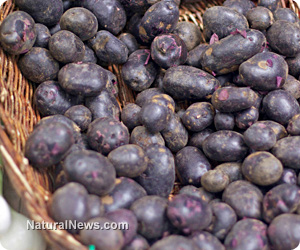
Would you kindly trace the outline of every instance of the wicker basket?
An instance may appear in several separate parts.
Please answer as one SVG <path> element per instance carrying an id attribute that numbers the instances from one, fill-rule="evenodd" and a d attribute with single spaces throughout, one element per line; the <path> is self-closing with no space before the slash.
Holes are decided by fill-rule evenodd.
<path id="1" fill-rule="evenodd" d="M 18 194 L 23 198 L 25 205 L 30 217 L 37 222 L 54 222 L 47 213 L 47 203 L 51 197 L 52 185 L 51 175 L 47 172 L 34 169 L 24 157 L 23 151 L 27 137 L 33 129 L 34 125 L 40 120 L 40 116 L 32 103 L 35 85 L 27 81 L 22 75 L 17 66 L 18 57 L 6 54 L 0 46 L 0 155 L 3 160 L 5 170 Z M 42 230 L 44 236 L 54 249 L 60 249 L 85 250 L 88 248 L 83 245 L 73 236 L 66 231 L 62 230 Z M 203 29 L 202 15 L 206 8 L 222 4 L 223 0 L 203 0 L 198 3 L 182 5 L 180 8 L 180 21 L 189 21 L 194 23 Z M 123 82 L 120 75 L 120 66 L 113 65 L 108 68 L 117 75 L 120 90 L 119 99 L 121 106 L 128 102 L 134 102 L 135 94 Z M 14 0 L 7 0 L 0 8 L 0 22 L 15 9 Z M 282 7 L 289 7 L 299 15 L 299 7 L 293 0 L 282 0 Z"/>

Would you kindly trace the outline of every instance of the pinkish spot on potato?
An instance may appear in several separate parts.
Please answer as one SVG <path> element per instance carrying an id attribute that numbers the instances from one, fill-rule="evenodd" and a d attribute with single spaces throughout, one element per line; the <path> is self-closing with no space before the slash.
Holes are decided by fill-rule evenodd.
<path id="1" fill-rule="evenodd" d="M 54 155 L 58 155 L 56 154 L 60 153 L 60 148 L 56 143 L 52 149 L 51 153 Z"/>
<path id="2" fill-rule="evenodd" d="M 230 34 L 235 35 L 239 34 L 243 36 L 245 38 L 247 38 L 247 34 L 246 30 L 240 31 L 242 30 L 237 29 L 236 30 L 230 33 Z"/>
<path id="3" fill-rule="evenodd" d="M 289 212 L 289 209 L 283 201 L 284 200 L 279 200 L 276 205 L 277 205 L 278 209 L 279 207 L 282 212 L 287 212 L 285 213 Z"/>
<path id="4" fill-rule="evenodd" d="M 99 136 L 97 137 L 102 137 L 103 136 L 100 131 L 96 131 L 96 134 Z"/>
<path id="5" fill-rule="evenodd" d="M 98 175 L 97 171 L 92 171 L 91 174 L 94 180 L 95 179 L 99 176 Z"/>
<path id="6" fill-rule="evenodd" d="M 232 241 L 232 247 L 236 247 L 238 243 L 237 241 L 238 240 L 234 238 Z"/>
<path id="7" fill-rule="evenodd" d="M 271 55 L 274 57 L 272 58 L 276 58 L 275 59 L 279 56 L 275 54 Z"/>
<path id="8" fill-rule="evenodd" d="M 144 50 L 146 54 L 147 53 L 148 54 L 147 58 L 144 64 L 145 67 L 149 62 L 151 54 L 149 50 Z"/>
<path id="9" fill-rule="evenodd" d="M 278 76 L 276 77 L 277 83 L 277 88 L 280 88 L 281 87 L 281 83 L 283 79 L 282 77 Z"/>
<path id="10" fill-rule="evenodd" d="M 267 66 L 272 67 L 273 67 L 273 61 L 270 59 L 268 59 L 267 62 Z"/>
<path id="11" fill-rule="evenodd" d="M 219 94 L 218 98 L 220 101 L 224 101 L 228 99 L 229 98 L 229 94 L 227 89 L 223 89 Z"/>
<path id="12" fill-rule="evenodd" d="M 215 43 L 216 42 L 220 41 L 219 40 L 219 38 L 217 34 L 215 33 L 211 36 L 210 41 L 209 45 L 210 43 L 210 45 Z"/>
<path id="13" fill-rule="evenodd" d="M 256 237 L 258 241 L 258 243 L 261 249 L 265 248 L 264 247 L 264 243 L 260 235 L 256 235 Z"/>
<path id="14" fill-rule="evenodd" d="M 207 74 L 203 72 L 202 72 L 197 75 L 205 77 Z"/>
<path id="15" fill-rule="evenodd" d="M 260 123 L 259 122 L 258 127 L 262 128 L 266 128 L 268 126 L 264 125 L 266 124 Z"/>
<path id="16" fill-rule="evenodd" d="M 212 75 L 215 76 L 216 76 L 216 74 L 213 70 L 212 72 Z"/>

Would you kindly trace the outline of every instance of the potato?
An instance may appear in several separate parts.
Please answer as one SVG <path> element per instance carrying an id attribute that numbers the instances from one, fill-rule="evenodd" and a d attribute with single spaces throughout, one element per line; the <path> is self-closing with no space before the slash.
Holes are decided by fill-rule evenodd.
<path id="1" fill-rule="evenodd" d="M 35 39 L 34 47 L 39 47 L 46 48 L 48 47 L 48 43 L 51 36 L 50 31 L 47 26 L 46 26 L 42 24 L 37 23 L 35 24 L 36 34 L 37 32 L 36 41 Z"/>
<path id="2" fill-rule="evenodd" d="M 217 131 L 218 130 L 233 130 L 233 129 L 235 125 L 234 115 L 231 113 L 225 113 L 217 112 L 214 117 L 214 125 Z"/>
<path id="3" fill-rule="evenodd" d="M 183 236 L 177 235 L 171 235 L 159 240 L 153 244 L 149 250 L 163 250 L 161 249 L 168 250 L 178 250 L 182 249 L 187 250 L 192 250 L 199 249 L 196 244 L 192 240 L 187 238 Z"/>
<path id="4" fill-rule="evenodd" d="M 282 88 L 292 95 L 295 99 L 299 99 L 300 97 L 300 81 L 299 81 L 295 78 L 290 75 L 288 75 L 288 76 L 285 83 Z"/>
<path id="5" fill-rule="evenodd" d="M 289 69 L 289 74 L 293 76 L 298 79 L 300 75 L 300 53 L 299 53 L 294 57 L 290 57 L 285 59 L 288 65 Z"/>
<path id="6" fill-rule="evenodd" d="M 136 39 L 132 34 L 128 33 L 122 33 L 118 38 L 127 46 L 129 53 L 129 55 L 133 53 L 135 51 L 139 49 L 139 46 Z"/>
<path id="7" fill-rule="evenodd" d="M 258 0 L 258 6 L 263 6 L 269 9 L 273 12 L 278 9 L 281 5 L 280 0 Z"/>
<path id="8" fill-rule="evenodd" d="M 219 169 L 215 169 L 207 172 L 201 177 L 201 184 L 205 189 L 206 190 L 213 193 L 221 192 L 222 191 L 228 186 L 229 182 L 229 176 L 221 170 Z"/>
<path id="9" fill-rule="evenodd" d="M 158 144 L 164 146 L 165 146 L 165 142 L 161 134 L 159 133 L 152 134 L 143 126 L 138 126 L 134 128 L 131 134 L 130 141 L 131 144 L 135 144 L 142 147 L 144 149 L 145 149 L 151 145 L 154 144 Z"/>
<path id="10" fill-rule="evenodd" d="M 291 118 L 288 124 L 287 129 L 288 133 L 291 135 L 300 135 L 300 114 L 297 114 Z"/>
<path id="11" fill-rule="evenodd" d="M 250 28 L 260 30 L 262 31 L 265 30 L 271 26 L 274 22 L 274 18 L 272 12 L 268 9 L 265 7 L 259 6 L 252 9 L 247 12 L 246 17 L 249 23 Z"/>
<path id="12" fill-rule="evenodd" d="M 87 130 L 88 127 L 92 120 L 92 114 L 90 110 L 86 107 L 82 105 L 76 105 L 71 107 L 63 114 L 67 117 L 73 121 L 80 127 L 81 131 L 83 131 Z"/>
<path id="13" fill-rule="evenodd" d="M 225 248 L 219 240 L 213 235 L 207 232 L 203 231 L 201 232 L 197 232 L 192 235 L 192 239 L 199 248 L 200 249 L 212 249 L 225 250 Z"/>
<path id="14" fill-rule="evenodd" d="M 248 0 L 226 0 L 223 4 L 223 6 L 228 7 L 235 10 L 236 11 L 245 16 L 248 11 L 254 7 L 255 7 L 255 5 L 252 1 Z"/>
<path id="15" fill-rule="evenodd" d="M 288 8 L 278 8 L 274 13 L 274 17 L 276 21 L 279 20 L 284 20 L 288 21 L 292 23 L 296 23 L 300 20 L 299 19 L 296 14 L 292 9 Z"/>
<path id="16" fill-rule="evenodd" d="M 246 129 L 253 125 L 258 119 L 259 117 L 259 110 L 253 106 L 249 108 L 238 112 L 235 115 L 235 124 L 238 128 L 242 129 Z"/>
<path id="17" fill-rule="evenodd" d="M 189 51 L 186 63 L 185 64 L 201 69 L 202 67 L 200 60 L 202 53 L 207 49 L 208 45 L 209 44 L 200 44 L 190 51 Z"/>

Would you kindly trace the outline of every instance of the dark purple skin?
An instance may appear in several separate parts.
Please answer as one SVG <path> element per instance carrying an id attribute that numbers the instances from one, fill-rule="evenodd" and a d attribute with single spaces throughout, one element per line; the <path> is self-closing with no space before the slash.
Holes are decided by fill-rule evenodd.
<path id="1" fill-rule="evenodd" d="M 173 188 L 175 180 L 175 165 L 174 158 L 170 150 L 162 145 L 155 144 L 148 147 L 145 151 L 148 161 L 147 169 L 139 176 L 135 180 L 146 190 L 148 195 L 155 195 L 167 198 L 171 192 Z"/>
<path id="2" fill-rule="evenodd" d="M 99 95 L 101 91 L 105 88 L 107 80 L 107 74 L 101 66 L 91 63 L 71 63 L 64 66 L 59 72 L 58 76 L 58 80 L 60 84 L 69 94 L 76 95 L 82 95 L 86 97 L 95 96 Z"/>
<path id="3" fill-rule="evenodd" d="M 300 202 L 300 189 L 297 185 L 289 184 L 282 184 L 273 188 L 269 191 L 266 194 L 263 200 L 263 216 L 264 220 L 268 223 L 270 223 L 274 218 L 283 213 L 293 213 L 297 211 L 297 207 L 299 206 Z"/>
<path id="4" fill-rule="evenodd" d="M 199 249 L 212 250 L 217 250 L 215 249 L 221 250 L 225 250 L 225 248 L 219 240 L 213 235 L 209 233 L 204 231 L 200 231 L 200 232 L 193 233 L 191 238 L 198 247 Z"/>
<path id="5" fill-rule="evenodd" d="M 220 240 L 222 240 L 225 238 L 229 231 L 236 222 L 237 220 L 237 216 L 234 210 L 227 204 L 223 202 L 216 202 L 214 203 L 210 203 L 211 208 L 212 210 L 212 214 L 213 218 L 211 224 L 205 229 L 212 234 Z"/>
<path id="6" fill-rule="evenodd" d="M 253 125 L 258 120 L 259 116 L 259 110 L 255 107 L 253 106 L 249 108 L 238 112 L 235 115 L 235 124 L 238 128 L 242 129 L 246 129 Z"/>
<path id="7" fill-rule="evenodd" d="M 117 98 L 118 96 L 119 90 L 117 76 L 110 71 L 105 69 L 105 72 L 106 70 L 108 76 L 108 80 L 106 86 L 106 90 L 111 93 L 111 94 Z"/>
<path id="8" fill-rule="evenodd" d="M 118 229 L 116 230 L 110 229 L 98 230 L 100 229 L 93 227 L 95 228 L 89 229 L 85 228 L 80 231 L 80 238 L 83 244 L 88 245 L 93 245 L 95 246 L 97 250 L 121 250 L 123 246 L 124 242 L 124 239 L 122 231 Z M 98 217 L 96 218 L 90 219 L 87 223 L 91 224 L 100 225 L 100 227 L 103 227 L 103 225 L 112 225 L 113 221 L 105 217 Z"/>
<path id="9" fill-rule="evenodd" d="M 221 87 L 229 86 L 233 83 L 238 86 L 243 87 L 245 86 L 239 81 L 237 81 L 235 80 L 239 78 L 237 78 L 235 73 L 228 73 L 228 74 L 217 76 L 216 77 L 217 79 L 220 83 Z"/>
<path id="10" fill-rule="evenodd" d="M 96 55 L 92 49 L 90 49 L 86 44 L 85 47 L 85 52 L 84 56 L 82 60 L 83 63 L 92 63 L 96 64 L 97 63 L 97 59 Z"/>
<path id="11" fill-rule="evenodd" d="M 95 15 L 90 11 L 85 8 L 78 7 L 76 8 L 72 8 L 66 11 L 62 16 L 60 20 L 60 26 L 62 30 L 66 30 L 70 31 L 76 35 L 83 41 L 85 41 L 91 38 L 97 33 L 98 29 L 98 21 Z"/>
<path id="12" fill-rule="evenodd" d="M 190 185 L 186 185 L 180 189 L 179 194 L 185 194 L 190 196 L 194 196 L 201 199 L 206 202 L 210 202 L 215 196 L 214 194 L 207 191 L 202 187 L 198 188 L 194 186 Z"/>
<path id="13" fill-rule="evenodd" d="M 153 245 L 151 247 L 149 250 L 194 250 L 198 250 L 201 248 L 198 248 L 196 244 L 193 240 L 183 236 L 177 235 L 173 235 L 166 237 L 158 241 Z"/>
<path id="14" fill-rule="evenodd" d="M 226 237 L 224 244 L 226 249 L 230 250 L 247 249 L 255 249 L 266 250 L 270 249 L 267 236 L 267 225 L 260 221 L 255 219 L 247 219 L 249 218 L 238 221 L 233 227 Z"/>
<path id="15" fill-rule="evenodd" d="M 218 165 L 215 169 L 215 170 L 219 169 L 220 170 L 226 174 L 228 175 L 230 183 L 238 180 L 242 180 L 243 178 L 242 174 L 241 169 L 242 164 L 241 163 L 233 162 L 227 162 L 229 163 L 225 163 Z"/>
<path id="16" fill-rule="evenodd" d="M 170 119 L 170 113 L 167 106 L 165 106 L 163 102 L 153 102 L 150 100 L 149 102 L 143 105 L 140 112 L 139 113 L 139 119 L 143 126 L 144 125 L 149 132 L 154 134 L 159 132 L 163 130 L 166 126 Z"/>
<path id="17" fill-rule="evenodd" d="M 29 80 L 36 83 L 40 83 L 48 80 L 52 80 L 56 79 L 58 74 L 59 68 L 59 63 L 53 58 L 48 50 L 44 48 L 34 47 L 19 59 L 18 64 L 19 68 L 21 71 L 23 76 Z"/>
<path id="18" fill-rule="evenodd" d="M 168 219 L 166 215 L 167 203 L 167 199 L 153 195 L 145 196 L 137 200 L 132 204 L 130 209 L 134 213 L 137 218 L 138 222 L 138 233 L 145 237 L 148 240 L 152 239 L 156 239 L 162 237 L 169 224 Z"/>
<path id="19" fill-rule="evenodd" d="M 202 67 L 200 60 L 202 53 L 208 48 L 208 44 L 201 43 L 203 44 L 200 44 L 193 49 L 189 51 L 187 59 L 185 63 L 187 65 L 195 67 L 201 69 Z"/>
<path id="20" fill-rule="evenodd" d="M 279 181 L 276 182 L 275 185 L 286 184 L 293 184 L 297 185 L 297 176 L 295 170 L 286 168 L 284 168 L 283 172 L 279 180 Z"/>
<path id="21" fill-rule="evenodd" d="M 259 189 L 248 181 L 239 180 L 229 184 L 223 193 L 222 200 L 233 208 L 239 218 L 247 217 L 261 219 L 261 211 L 262 205 L 263 195 Z"/>
<path id="22" fill-rule="evenodd" d="M 63 164 L 63 168 L 67 177 L 69 181 L 77 182 L 85 186 L 89 192 L 89 193 L 101 196 L 105 195 L 112 191 L 114 187 L 115 183 L 116 172 L 113 165 L 107 158 L 100 154 L 96 152 L 90 150 L 74 151 L 66 157 Z"/>
<path id="23" fill-rule="evenodd" d="M 223 6 L 228 7 L 235 10 L 236 11 L 245 16 L 248 11 L 254 7 L 255 7 L 255 5 L 252 1 L 248 0 L 226 0 L 223 4 Z"/>
<path id="24" fill-rule="evenodd" d="M 244 140 L 242 135 L 236 132 L 227 130 L 220 130 L 208 136 L 204 141 L 202 145 L 203 146 L 203 150 L 206 156 L 213 160 L 219 161 L 221 162 L 240 161 L 244 159 L 248 152 L 248 148 Z"/>
<path id="25" fill-rule="evenodd" d="M 51 55 L 58 61 L 64 64 L 82 61 L 83 58 L 85 54 L 85 48 L 84 44 L 80 39 L 80 38 L 71 32 L 67 30 L 62 30 L 52 35 L 49 40 L 49 44 L 48 44 Z"/>
<path id="26" fill-rule="evenodd" d="M 168 205 L 167 211 L 167 215 L 172 224 L 177 228 L 181 230 L 186 234 L 204 229 L 211 223 L 212 217 L 212 213 L 211 208 L 208 203 L 194 196 L 190 196 L 185 194 L 178 194 L 172 198 Z"/>
<path id="27" fill-rule="evenodd" d="M 142 14 L 147 11 L 147 10 L 150 6 L 150 4 L 146 1 L 148 0 L 120 0 L 121 3 L 124 7 L 127 13 L 128 12 L 130 11 L 136 13 L 140 13 Z"/>
<path id="28" fill-rule="evenodd" d="M 128 130 L 124 124 L 110 117 L 104 117 L 102 118 L 98 118 L 92 122 L 89 126 L 87 133 L 88 139 L 89 144 L 91 148 L 105 155 L 109 154 L 110 152 L 118 147 L 129 143 L 129 134 Z"/>
<path id="29" fill-rule="evenodd" d="M 277 122 L 283 125 L 286 125 L 291 118 L 295 115 L 299 113 L 300 113 L 300 109 L 299 104 L 297 101 L 291 94 L 284 90 L 275 90 L 270 92 L 264 97 L 263 102 L 263 109 L 265 113 L 269 119 Z"/>
<path id="30" fill-rule="evenodd" d="M 275 218 L 271 223 L 268 229 L 268 236 L 273 249 L 277 250 L 284 249 L 294 249 L 299 245 L 300 237 L 300 226 L 299 228 L 300 222 L 300 215 L 290 214 L 282 214 Z"/>
<path id="31" fill-rule="evenodd" d="M 123 208 L 126 209 L 130 208 L 133 202 L 147 195 L 147 194 L 143 187 L 133 180 L 129 178 L 123 177 L 121 177 L 116 179 L 114 188 L 108 195 L 101 197 L 102 202 L 104 205 L 105 211 L 108 212 Z"/>
<path id="32" fill-rule="evenodd" d="M 122 248 L 122 250 L 148 250 L 150 248 L 149 244 L 146 239 L 142 236 L 138 234 L 137 234 L 130 243 L 129 243 Z"/>
<path id="33" fill-rule="evenodd" d="M 205 156 L 200 149 L 191 146 L 187 146 L 182 149 L 177 153 L 175 158 L 176 172 L 178 177 L 180 181 L 183 185 L 193 185 L 199 187 L 201 183 L 201 178 L 206 172 L 210 170 L 211 166 L 209 162 Z"/>
<path id="34" fill-rule="evenodd" d="M 48 43 L 51 36 L 50 32 L 47 26 L 44 25 L 39 23 L 37 23 L 35 24 L 36 34 L 37 34 L 35 42 L 33 46 L 36 47 L 41 47 L 46 48 L 48 47 Z"/>
<path id="35" fill-rule="evenodd" d="M 284 20 L 278 20 L 268 29 L 267 34 L 267 39 L 271 48 L 275 51 L 282 55 L 289 57 L 295 57 L 300 51 L 300 31 L 298 25 Z M 279 39 L 278 40 L 279 33 L 281 38 Z"/>
<path id="36" fill-rule="evenodd" d="M 122 77 L 124 81 L 132 90 L 137 91 L 142 91 L 149 88 L 154 81 L 158 70 L 156 65 L 151 58 L 150 54 L 150 50 L 146 49 L 141 49 L 132 53 L 129 57 L 127 61 L 123 66 L 121 72 Z"/>
<path id="37" fill-rule="evenodd" d="M 248 37 L 246 38 L 239 33 L 231 35 L 223 39 L 208 46 L 205 52 L 202 53 L 200 60 L 200 62 L 203 68 L 204 69 L 209 72 L 213 72 L 217 75 L 221 75 L 233 72 L 238 70 L 240 64 L 247 60 L 256 54 L 260 52 L 263 46 L 266 42 L 266 38 L 260 31 L 251 29 L 246 31 L 245 35 Z M 242 35 L 244 33 L 241 31 Z"/>
<path id="38" fill-rule="evenodd" d="M 272 52 L 262 52 L 264 53 L 259 53 L 254 56 L 240 65 L 239 70 L 239 75 L 244 83 L 246 85 L 257 90 L 264 91 L 269 91 L 281 88 L 284 84 L 288 75 L 288 66 L 284 59 L 279 55 Z"/>
<path id="39" fill-rule="evenodd" d="M 257 96 L 255 92 L 249 88 L 245 87 L 223 87 L 221 88 L 216 90 L 213 94 L 211 100 L 213 107 L 221 112 L 235 112 L 247 109 L 251 107 L 255 102 Z"/>
<path id="40" fill-rule="evenodd" d="M 297 78 L 298 79 L 300 75 L 300 54 L 299 52 L 296 56 L 287 58 L 285 59 L 288 65 L 289 69 L 289 74 Z"/>
<path id="41" fill-rule="evenodd" d="M 296 14 L 292 9 L 288 8 L 278 8 L 274 13 L 274 18 L 276 21 L 279 20 L 284 20 L 288 21 L 292 23 L 296 23 L 300 20 L 299 19 Z"/>
<path id="42" fill-rule="evenodd" d="M 151 97 L 157 96 L 155 95 L 163 94 L 163 90 L 158 88 L 148 88 L 150 89 L 146 89 L 138 94 L 135 101 L 137 105 L 141 107 L 147 102 L 153 98 Z"/>
<path id="43" fill-rule="evenodd" d="M 110 117 L 119 120 L 120 112 L 120 108 L 118 103 L 115 97 L 110 93 L 106 90 L 104 88 L 98 96 L 93 97 L 89 97 L 85 99 L 85 105 L 92 113 L 93 120 L 98 119 L 96 118 Z"/>
<path id="44" fill-rule="evenodd" d="M 147 168 L 148 159 L 143 149 L 140 147 L 136 145 L 131 145 L 127 145 L 121 146 L 115 149 L 109 153 L 108 158 L 114 166 L 116 170 L 117 175 L 120 176 L 128 177 L 133 178 L 138 176 L 144 172 Z"/>
<path id="45" fill-rule="evenodd" d="M 188 132 L 182 123 L 179 116 L 175 113 L 172 113 L 168 122 L 166 126 L 161 132 L 162 135 L 165 141 L 166 145 L 171 151 L 171 152 L 175 153 L 177 152 L 187 145 L 188 141 Z"/>
<path id="46" fill-rule="evenodd" d="M 139 49 L 139 46 L 137 41 L 133 35 L 129 33 L 123 33 L 119 36 L 119 40 L 120 40 L 127 46 L 128 50 L 128 55 L 132 54 L 135 51 Z"/>
<path id="47" fill-rule="evenodd" d="M 280 140 L 276 143 L 272 150 L 272 153 L 281 161 L 284 166 L 289 168 L 296 169 L 300 169 L 300 136 L 290 136 L 292 137 L 287 137 Z"/>
<path id="48" fill-rule="evenodd" d="M 64 12 L 69 9 L 76 5 L 72 0 L 63 0 L 63 4 Z"/>
<path id="49" fill-rule="evenodd" d="M 277 10 L 280 6 L 281 8 L 281 4 L 280 0 L 258 0 L 258 6 L 263 6 L 269 9 L 273 12 Z"/>
<path id="50" fill-rule="evenodd" d="M 202 36 L 201 32 L 198 26 L 193 23 L 185 21 L 178 23 L 172 33 L 179 36 L 183 41 L 186 46 L 188 51 L 190 51 L 200 44 Z"/>
<path id="51" fill-rule="evenodd" d="M 108 31 L 104 30 L 100 30 L 102 31 L 97 32 L 95 36 L 91 39 L 90 38 L 89 42 L 92 48 L 95 52 L 100 61 L 106 63 L 119 64 L 123 64 L 127 61 L 128 57 L 128 49 L 125 43 L 124 43 Z"/>
<path id="52" fill-rule="evenodd" d="M 274 18 L 272 12 L 267 8 L 262 6 L 258 6 L 258 7 L 253 8 L 246 13 L 248 14 L 245 15 L 249 23 L 250 28 L 259 30 L 263 31 L 270 27 L 274 22 Z"/>
<path id="53" fill-rule="evenodd" d="M 197 133 L 194 133 L 190 138 L 188 144 L 188 146 L 193 146 L 198 148 L 202 150 L 202 144 L 205 139 L 211 134 L 214 132 L 212 129 L 205 129 Z"/>
<path id="54" fill-rule="evenodd" d="M 182 121 L 185 126 L 189 131 L 198 132 L 202 131 L 203 130 L 213 123 L 215 112 L 214 108 L 213 107 L 210 103 L 206 102 L 197 102 L 188 107 L 183 116 L 182 117 Z"/>
<path id="55" fill-rule="evenodd" d="M 33 18 L 37 23 L 41 23 L 49 27 L 54 25 L 58 23 L 63 13 L 63 4 L 62 0 L 16 0 L 15 3 L 19 8 L 19 9 L 24 11 L 31 15 Z"/>
<path id="56" fill-rule="evenodd" d="M 63 124 L 58 122 L 54 123 L 45 125 L 40 125 L 34 129 L 34 130 L 27 139 L 25 147 L 25 155 L 28 159 L 31 165 L 36 168 L 44 169 L 58 163 L 62 159 L 64 155 L 74 143 L 74 138 L 72 134 L 72 130 Z"/>
<path id="57" fill-rule="evenodd" d="M 161 34 L 163 35 L 156 36 L 151 45 L 151 56 L 154 61 L 161 67 L 165 69 L 167 69 L 171 67 L 175 67 L 179 65 L 184 64 L 187 59 L 188 51 L 186 46 L 184 42 L 178 35 L 172 34 Z"/>
<path id="58" fill-rule="evenodd" d="M 285 128 L 285 127 L 278 123 L 270 120 L 265 120 L 267 121 L 258 121 L 257 124 L 263 124 L 267 126 L 268 127 L 272 128 L 276 135 L 276 139 L 279 140 L 287 136 L 288 136 L 288 134 Z"/>
<path id="59" fill-rule="evenodd" d="M 287 132 L 291 135 L 300 135 L 300 114 L 297 114 L 291 118 L 288 123 L 287 130 Z"/>
<path id="60" fill-rule="evenodd" d="M 34 103 L 36 107 L 42 116 L 46 116 L 59 114 L 63 114 L 73 105 L 74 101 L 73 102 L 74 97 L 71 96 L 64 91 L 56 81 L 46 81 L 42 83 L 38 86 L 38 87 L 34 93 Z"/>
<path id="61" fill-rule="evenodd" d="M 231 113 L 227 113 L 217 112 L 214 117 L 214 125 L 217 131 L 220 130 L 233 130 L 233 129 L 235 125 L 235 119 L 233 114 Z"/>
<path id="62" fill-rule="evenodd" d="M 139 36 L 139 28 L 143 15 L 144 14 L 139 14 L 137 13 L 133 15 L 128 22 L 127 26 L 128 32 L 134 36 L 139 44 L 144 44 L 144 43 Z"/>
<path id="63" fill-rule="evenodd" d="M 228 185 L 230 182 L 229 176 L 221 170 L 219 169 L 212 169 L 214 170 L 210 170 L 204 174 L 201 178 L 201 186 L 205 188 L 205 190 L 209 191 L 210 192 L 215 193 L 223 191 Z"/>
<path id="64" fill-rule="evenodd" d="M 145 149 L 151 145 L 154 144 L 158 144 L 162 146 L 165 146 L 165 142 L 161 134 L 159 133 L 153 134 L 148 131 L 144 126 L 138 126 L 134 128 L 131 134 L 130 141 L 131 144 L 135 144 L 142 147 L 144 149 Z"/>
<path id="65" fill-rule="evenodd" d="M 138 225 L 137 219 L 133 212 L 127 209 L 117 209 L 119 210 L 112 211 L 105 214 L 105 217 L 109 219 L 114 222 L 119 223 L 127 223 L 128 227 L 128 230 L 122 230 L 123 235 L 124 239 L 124 245 L 126 245 L 131 242 L 131 240 L 135 237 L 137 233 L 137 229 Z"/>
<path id="66" fill-rule="evenodd" d="M 121 119 L 128 129 L 131 130 L 140 125 L 141 125 L 140 119 L 139 118 L 139 114 L 141 110 L 141 107 L 133 103 L 127 103 L 123 108 L 121 114 Z"/>
<path id="67" fill-rule="evenodd" d="M 117 0 L 85 0 L 83 3 L 83 7 L 84 7 L 91 11 L 97 17 L 100 29 L 105 29 L 112 33 L 112 34 L 116 35 L 125 27 L 126 21 L 126 14 L 124 9 L 121 3 Z"/>
<path id="68" fill-rule="evenodd" d="M 274 184 L 279 180 L 282 175 L 283 171 L 283 167 L 280 161 L 274 156 L 268 152 L 263 151 L 261 152 L 256 152 L 249 155 L 244 161 L 242 165 L 242 172 L 245 178 L 253 183 L 257 185 L 264 186 L 268 186 Z"/>
<path id="69" fill-rule="evenodd" d="M 74 222 L 85 222 L 89 220 L 88 211 L 88 202 L 89 196 L 87 191 L 84 186 L 78 183 L 71 182 L 58 189 L 54 192 L 49 205 L 49 211 L 51 216 L 55 221 L 60 222 L 65 222 L 65 220 L 71 220 Z M 72 233 L 77 233 L 78 230 L 69 228 L 71 229 L 67 230 Z"/>
<path id="70" fill-rule="evenodd" d="M 57 24 L 49 28 L 50 34 L 53 35 L 61 30 L 60 24 L 58 22 Z"/>
<path id="71" fill-rule="evenodd" d="M 63 114 L 66 116 L 70 119 L 72 120 L 80 127 L 81 131 L 83 131 L 87 130 L 88 127 L 92 120 L 92 114 L 90 110 L 86 107 L 82 105 L 76 105 L 71 107 Z"/>
<path id="72" fill-rule="evenodd" d="M 156 88 L 163 89 L 163 80 L 166 70 L 162 68 L 160 68 L 155 80 L 153 84 L 152 85 L 153 88 Z"/>
<path id="73" fill-rule="evenodd" d="M 88 195 L 87 206 L 87 214 L 89 219 L 97 217 L 103 216 L 105 212 L 104 207 L 99 196 L 93 195 Z"/>
<path id="74" fill-rule="evenodd" d="M 299 99 L 300 97 L 300 81 L 297 80 L 297 79 L 290 75 L 288 75 L 288 76 L 285 83 L 282 88 L 284 90 L 285 90 L 291 94 L 295 99 Z"/>
<path id="75" fill-rule="evenodd" d="M 197 100 L 205 98 L 209 100 L 214 91 L 220 87 L 218 80 L 208 73 L 204 71 L 191 66 L 183 66 L 179 65 L 181 66 L 169 68 L 166 72 L 163 82 L 163 89 L 175 99 L 184 100 Z"/>
<path id="76" fill-rule="evenodd" d="M 266 125 L 262 123 L 255 123 L 247 129 L 244 133 L 244 139 L 247 145 L 252 149 L 258 151 L 267 151 L 271 149 L 276 143 L 276 135 L 273 129 Z"/>
<path id="77" fill-rule="evenodd" d="M 177 24 L 179 17 L 179 9 L 177 5 L 172 1 L 160 1 L 149 8 L 144 15 L 141 21 L 139 28 L 139 35 L 142 41 L 146 43 L 150 43 L 157 35 L 164 34 L 172 32 L 175 28 Z"/>
<path id="78" fill-rule="evenodd" d="M 208 42 L 213 34 L 218 34 L 216 35 L 221 39 L 230 35 L 230 33 L 237 29 L 241 30 L 245 30 L 249 28 L 247 20 L 243 15 L 236 11 L 230 8 L 222 6 L 216 6 L 209 8 L 204 12 L 203 16 L 204 36 Z"/>

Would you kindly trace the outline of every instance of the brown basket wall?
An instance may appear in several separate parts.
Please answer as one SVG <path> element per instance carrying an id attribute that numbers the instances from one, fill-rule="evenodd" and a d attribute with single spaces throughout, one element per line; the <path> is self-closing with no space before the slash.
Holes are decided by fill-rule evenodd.
<path id="1" fill-rule="evenodd" d="M 46 171 L 39 171 L 30 166 L 27 159 L 24 158 L 23 151 L 27 137 L 31 132 L 35 124 L 40 120 L 40 116 L 32 103 L 35 85 L 27 81 L 22 75 L 17 65 L 18 57 L 6 54 L 0 46 L 0 157 L 2 157 L 5 169 L 13 185 L 17 192 L 24 200 L 25 205 L 31 218 L 38 222 L 54 222 L 47 213 L 47 202 L 51 196 L 52 184 L 51 176 Z M 223 0 L 203 0 L 198 3 L 182 5 L 180 8 L 180 21 L 189 21 L 194 23 L 203 29 L 202 15 L 206 8 L 222 4 Z M 85 250 L 88 248 L 82 244 L 70 234 L 63 230 L 43 230 L 43 234 L 46 239 L 55 249 Z M 120 73 L 121 66 L 112 65 L 108 68 L 117 75 L 120 90 L 119 99 L 121 106 L 128 102 L 134 102 L 135 94 L 124 83 L 121 78 Z M 14 0 L 7 0 L 0 8 L 0 22 L 15 9 Z M 282 7 L 289 7 L 299 15 L 299 6 L 291 0 L 282 0 Z"/>

